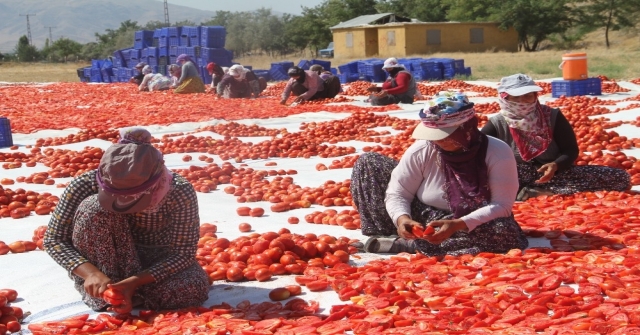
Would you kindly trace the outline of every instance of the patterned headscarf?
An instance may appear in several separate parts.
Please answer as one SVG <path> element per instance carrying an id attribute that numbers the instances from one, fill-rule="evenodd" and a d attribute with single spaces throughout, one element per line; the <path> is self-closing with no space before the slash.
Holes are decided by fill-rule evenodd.
<path id="1" fill-rule="evenodd" d="M 117 143 L 124 144 L 128 144 L 132 143 L 140 145 L 143 144 L 150 144 L 152 137 L 149 131 L 143 128 L 137 127 L 132 128 L 124 129 L 120 129 L 120 139 Z"/>
<path id="2" fill-rule="evenodd" d="M 185 54 L 180 54 L 176 59 L 177 62 L 185 61 L 189 61 L 193 62 L 192 58 L 189 55 Z"/>
<path id="3" fill-rule="evenodd" d="M 169 67 L 169 72 L 174 74 L 173 75 L 173 76 L 180 77 L 181 73 L 181 68 L 179 65 L 175 64 L 171 64 Z"/>
<path id="4" fill-rule="evenodd" d="M 536 101 L 532 103 L 523 103 L 506 100 L 508 93 L 500 93 L 499 97 L 500 113 L 504 118 L 508 126 L 517 148 L 523 160 L 529 161 L 543 153 L 548 147 L 552 140 L 552 131 L 550 123 L 551 112 L 551 108 L 545 105 L 541 105 L 536 96 Z"/>
<path id="5" fill-rule="evenodd" d="M 491 199 L 491 194 L 488 182 L 488 170 L 485 160 L 488 144 L 488 137 L 479 131 L 477 118 L 473 106 L 466 95 L 460 93 L 440 92 L 435 98 L 429 101 L 420 115 L 423 125 L 429 128 L 441 128 L 458 127 L 443 140 L 455 142 L 462 147 L 462 151 L 452 152 L 443 149 L 432 141 L 431 144 L 438 153 L 438 163 L 445 174 L 445 198 L 455 219 L 460 218 L 489 203 Z"/>

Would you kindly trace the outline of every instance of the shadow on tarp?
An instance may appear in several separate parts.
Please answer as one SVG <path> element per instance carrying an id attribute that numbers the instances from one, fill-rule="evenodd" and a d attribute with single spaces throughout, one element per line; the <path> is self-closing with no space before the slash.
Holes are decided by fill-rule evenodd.
<path id="1" fill-rule="evenodd" d="M 248 301 L 252 304 L 258 304 L 264 302 L 274 302 L 269 297 L 269 293 L 276 288 L 285 286 L 290 284 L 275 284 L 277 277 L 275 277 L 270 280 L 264 282 L 252 281 L 248 281 L 232 283 L 228 283 L 223 281 L 218 282 L 214 282 L 211 286 L 209 294 L 209 299 L 203 303 L 203 307 L 209 307 L 220 304 L 224 302 L 234 307 L 243 302 Z M 283 305 L 295 298 L 300 298 L 309 301 L 304 289 L 301 294 L 296 296 L 292 296 L 285 300 L 279 301 Z M 329 287 L 327 293 L 336 294 Z M 322 314 L 322 308 L 317 312 Z"/>
<path id="2" fill-rule="evenodd" d="M 619 250 L 627 247 L 622 239 L 623 237 L 619 235 L 613 235 L 604 237 L 588 233 L 584 233 L 576 230 L 550 230 L 546 231 L 540 230 L 524 230 L 529 240 L 542 240 L 542 238 L 548 240 L 548 247 L 541 244 L 544 243 L 536 243 L 536 245 L 530 245 L 529 250 L 530 248 L 543 249 L 547 249 L 558 252 L 572 252 L 579 251 L 602 250 L 603 247 L 614 250 Z"/>

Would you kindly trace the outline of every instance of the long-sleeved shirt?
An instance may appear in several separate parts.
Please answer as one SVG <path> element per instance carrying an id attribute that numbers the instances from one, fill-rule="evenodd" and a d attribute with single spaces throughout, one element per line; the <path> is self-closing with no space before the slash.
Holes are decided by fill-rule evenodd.
<path id="1" fill-rule="evenodd" d="M 174 173 L 171 187 L 162 204 L 156 212 L 128 214 L 131 218 L 131 231 L 134 243 L 147 246 L 160 246 L 171 249 L 167 257 L 160 260 L 146 269 L 159 282 L 166 278 L 191 266 L 195 261 L 195 256 L 199 235 L 199 218 L 197 198 L 192 185 L 184 178 Z M 96 169 L 85 173 L 73 179 L 61 196 L 60 201 L 52 215 L 46 232 L 43 245 L 45 250 L 57 263 L 70 272 L 80 265 L 89 261 L 73 247 L 72 237 L 74 228 L 73 218 L 79 205 L 86 198 L 98 192 L 98 185 L 96 179 Z"/>
<path id="2" fill-rule="evenodd" d="M 404 71 L 400 71 L 395 77 L 396 85 L 398 86 L 393 87 L 392 82 L 390 77 L 382 84 L 382 89 L 393 95 L 401 94 L 406 92 L 410 89 L 410 85 L 412 77 L 408 72 Z"/>
<path id="3" fill-rule="evenodd" d="M 324 81 L 316 72 L 305 70 L 305 79 L 302 85 L 308 90 L 300 96 L 305 100 L 310 100 L 318 91 L 322 91 L 324 87 L 323 86 Z M 292 86 L 296 81 L 296 79 L 292 78 L 287 82 L 284 91 L 282 95 L 282 100 L 288 99 L 291 93 Z"/>
<path id="4" fill-rule="evenodd" d="M 579 149 L 574 131 L 569 122 L 558 109 L 551 109 L 552 140 L 547 149 L 547 150 L 532 160 L 539 165 L 554 162 L 557 164 L 557 172 L 565 171 L 571 167 L 579 155 Z M 481 131 L 487 135 L 495 137 L 507 143 L 512 148 L 517 162 L 524 162 L 519 153 L 512 136 L 508 130 L 508 126 L 504 117 L 500 114 L 496 114 L 490 118 Z"/>
<path id="5" fill-rule="evenodd" d="M 186 61 L 182 66 L 181 75 L 178 81 L 178 85 L 183 83 L 183 81 L 189 78 L 196 77 L 200 76 L 199 75 L 198 71 L 194 63 L 190 61 Z"/>
<path id="6" fill-rule="evenodd" d="M 219 82 L 216 90 L 218 94 L 227 96 L 230 98 L 249 98 L 251 95 L 251 90 L 248 81 L 244 79 L 237 80 L 232 76 L 226 73 L 220 82 Z M 225 95 L 225 89 L 228 89 L 228 91 Z"/>
<path id="7" fill-rule="evenodd" d="M 450 210 L 445 198 L 445 176 L 438 163 L 438 152 L 428 141 L 418 140 L 407 149 L 396 168 L 392 172 L 390 181 L 386 191 L 385 204 L 387 210 L 395 225 L 400 216 L 405 215 L 411 216 L 411 203 L 415 197 L 425 204 L 444 210 Z M 491 196 L 490 203 L 460 218 L 464 221 L 470 231 L 482 224 L 498 218 L 510 216 L 518 188 L 518 182 L 516 164 L 512 151 L 506 143 L 488 136 L 488 146 L 485 161 L 487 166 L 488 180 Z"/>

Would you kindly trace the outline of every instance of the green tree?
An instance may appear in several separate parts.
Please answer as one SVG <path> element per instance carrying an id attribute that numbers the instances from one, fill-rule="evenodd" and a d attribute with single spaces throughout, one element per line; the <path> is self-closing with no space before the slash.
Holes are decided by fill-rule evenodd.
<path id="1" fill-rule="evenodd" d="M 83 47 L 82 44 L 67 38 L 61 38 L 52 43 L 50 48 L 52 53 L 55 55 L 58 60 L 66 60 L 69 56 L 76 55 L 80 55 Z"/>
<path id="2" fill-rule="evenodd" d="M 381 13 L 393 13 L 405 17 L 417 19 L 424 22 L 442 22 L 447 20 L 446 16 L 450 7 L 447 3 L 440 0 L 380 0 L 376 6 L 376 9 Z"/>
<path id="3" fill-rule="evenodd" d="M 23 34 L 20 38 L 16 47 L 16 55 L 19 61 L 23 61 L 28 62 L 36 61 L 40 59 L 40 54 L 35 46 L 29 44 L 29 40 L 27 36 Z"/>
<path id="4" fill-rule="evenodd" d="M 600 28 L 605 28 L 605 39 L 606 47 L 610 48 L 609 32 L 619 30 L 626 27 L 634 27 L 640 17 L 640 0 L 590 0 L 588 1 L 580 1 L 576 4 L 576 8 L 579 14 L 578 21 L 583 25 L 593 30 Z"/>

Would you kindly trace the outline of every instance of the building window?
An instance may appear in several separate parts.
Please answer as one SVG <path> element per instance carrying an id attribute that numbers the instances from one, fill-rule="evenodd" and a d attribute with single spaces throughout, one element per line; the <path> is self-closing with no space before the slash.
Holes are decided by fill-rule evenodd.
<path id="1" fill-rule="evenodd" d="M 396 45 L 395 38 L 395 31 L 388 31 L 387 34 L 387 45 L 390 46 L 394 46 Z"/>
<path id="2" fill-rule="evenodd" d="M 470 43 L 473 44 L 480 44 L 484 43 L 484 32 L 483 28 L 471 28 L 470 31 Z"/>
<path id="3" fill-rule="evenodd" d="M 441 30 L 437 29 L 428 29 L 427 32 L 427 45 L 440 45 L 441 43 Z"/>
<path id="4" fill-rule="evenodd" d="M 346 35 L 346 47 L 349 48 L 353 48 L 353 33 L 351 32 L 347 32 Z"/>

